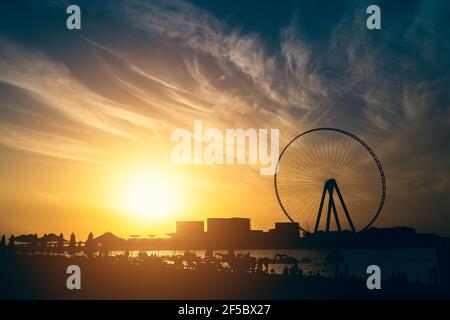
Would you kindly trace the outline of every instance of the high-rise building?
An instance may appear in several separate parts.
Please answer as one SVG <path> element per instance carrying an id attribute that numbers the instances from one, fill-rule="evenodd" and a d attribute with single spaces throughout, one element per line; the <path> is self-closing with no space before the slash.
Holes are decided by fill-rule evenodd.
<path id="1" fill-rule="evenodd" d="M 245 233 L 250 231 L 250 218 L 207 218 L 207 232 L 212 234 L 217 233 L 217 234 L 222 233 L 228 232 L 239 233 Z"/>
<path id="2" fill-rule="evenodd" d="M 299 240 L 299 224 L 290 222 L 277 222 L 274 229 L 269 230 L 269 236 L 271 244 L 277 247 L 283 247 L 288 248 L 295 247 Z"/>
<path id="3" fill-rule="evenodd" d="M 298 223 L 286 222 L 276 222 L 274 232 L 280 236 L 284 238 L 293 239 L 297 239 L 299 236 L 299 225 Z"/>
<path id="4" fill-rule="evenodd" d="M 240 247 L 240 248 L 244 247 L 251 237 L 250 224 L 250 219 L 246 218 L 207 218 L 207 235 L 210 246 L 216 249 L 232 249 Z"/>
<path id="5" fill-rule="evenodd" d="M 186 249 L 191 249 L 200 248 L 204 241 L 205 240 L 204 223 L 203 221 L 176 221 L 176 233 L 171 237 L 178 242 L 178 244 Z"/>

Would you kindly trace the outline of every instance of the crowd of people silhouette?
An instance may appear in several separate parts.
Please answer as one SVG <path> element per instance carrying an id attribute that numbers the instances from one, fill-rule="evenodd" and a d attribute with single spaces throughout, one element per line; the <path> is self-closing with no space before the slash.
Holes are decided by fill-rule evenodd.
<path id="1" fill-rule="evenodd" d="M 402 273 L 396 272 L 384 280 L 382 293 L 370 292 L 366 289 L 365 278 L 351 273 L 345 263 L 337 263 L 333 277 L 326 276 L 318 272 L 303 272 L 301 261 L 286 255 L 277 255 L 273 257 L 255 257 L 247 253 L 237 253 L 231 249 L 224 253 L 215 253 L 208 249 L 203 257 L 193 251 L 185 250 L 183 254 L 161 255 L 144 250 L 136 252 L 125 246 L 123 240 L 109 233 L 95 239 L 91 232 L 86 241 L 76 241 L 76 236 L 72 233 L 67 241 L 63 235 L 47 234 L 39 238 L 37 235 L 12 236 L 7 240 L 3 235 L 0 242 L 0 255 L 3 290 L 1 296 L 8 298 L 73 297 L 74 293 L 67 292 L 64 285 L 65 269 L 68 265 L 75 264 L 82 269 L 84 289 L 81 297 L 94 298 L 106 298 L 128 292 L 131 296 L 141 298 L 258 298 L 343 297 L 362 297 L 375 298 L 420 296 L 435 297 L 448 296 L 448 290 L 439 283 L 439 273 L 437 267 L 430 269 L 430 284 L 411 281 Z M 274 265 L 283 265 L 282 272 L 275 272 Z M 118 287 L 110 287 L 111 280 Z"/>

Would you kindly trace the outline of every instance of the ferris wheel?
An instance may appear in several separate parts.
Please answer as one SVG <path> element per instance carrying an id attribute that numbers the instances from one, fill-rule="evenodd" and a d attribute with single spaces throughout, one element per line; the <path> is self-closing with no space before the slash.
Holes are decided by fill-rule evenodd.
<path id="1" fill-rule="evenodd" d="M 285 215 L 293 222 L 299 223 L 300 229 L 306 232 L 330 231 L 334 230 L 339 231 L 347 229 L 355 232 L 365 230 L 373 224 L 380 214 L 384 204 L 386 193 L 386 184 L 385 177 L 381 164 L 373 150 L 360 138 L 344 130 L 333 128 L 317 128 L 302 133 L 289 142 L 280 154 L 274 177 L 275 190 L 277 199 Z"/>

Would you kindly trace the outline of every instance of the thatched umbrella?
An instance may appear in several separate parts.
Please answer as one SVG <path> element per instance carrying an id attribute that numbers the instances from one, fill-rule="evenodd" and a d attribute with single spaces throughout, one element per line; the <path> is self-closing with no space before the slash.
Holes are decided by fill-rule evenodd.
<path id="1" fill-rule="evenodd" d="M 24 243 L 32 243 L 32 242 L 37 240 L 37 236 L 32 234 L 27 234 L 29 235 L 20 235 L 14 238 L 16 239 L 13 239 L 17 242 Z"/>
<path id="2" fill-rule="evenodd" d="M 52 242 L 56 243 L 60 241 L 60 237 L 57 235 L 53 233 L 49 233 L 51 234 L 46 234 L 38 240 L 40 240 L 42 242 Z M 64 242 L 68 242 L 67 240 L 63 239 Z"/>
<path id="3" fill-rule="evenodd" d="M 99 243 L 103 248 L 114 249 L 122 249 L 126 247 L 127 242 L 126 240 L 116 236 L 110 232 L 107 232 L 102 235 L 94 239 L 94 243 L 98 245 Z"/>

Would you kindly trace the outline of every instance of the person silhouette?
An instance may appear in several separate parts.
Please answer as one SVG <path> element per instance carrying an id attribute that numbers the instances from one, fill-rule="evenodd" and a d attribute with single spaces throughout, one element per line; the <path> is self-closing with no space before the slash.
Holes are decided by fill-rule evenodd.
<path id="1" fill-rule="evenodd" d="M 0 255 L 2 255 L 6 250 L 6 239 L 5 235 L 2 235 L 0 242 Z"/>
<path id="2" fill-rule="evenodd" d="M 11 235 L 10 239 L 9 240 L 8 247 L 8 251 L 13 252 L 15 248 L 15 239 L 14 235 Z"/>
<path id="3" fill-rule="evenodd" d="M 72 256 L 75 255 L 76 251 L 76 240 L 75 235 L 73 232 L 70 237 L 68 249 L 68 254 Z"/>
<path id="4" fill-rule="evenodd" d="M 95 249 L 94 237 L 92 232 L 90 232 L 88 236 L 88 238 L 85 243 L 84 250 L 85 255 L 89 258 L 91 258 L 94 254 L 96 250 Z"/>
<path id="5" fill-rule="evenodd" d="M 0 242 L 0 249 L 2 249 L 6 248 L 6 239 L 5 235 L 2 235 Z"/>
<path id="6" fill-rule="evenodd" d="M 32 240 L 30 247 L 30 250 L 33 255 L 38 249 L 39 243 L 37 234 L 34 234 Z"/>
<path id="7" fill-rule="evenodd" d="M 59 236 L 58 236 L 56 252 L 60 254 L 64 253 L 64 237 L 62 233 L 61 232 Z"/>

